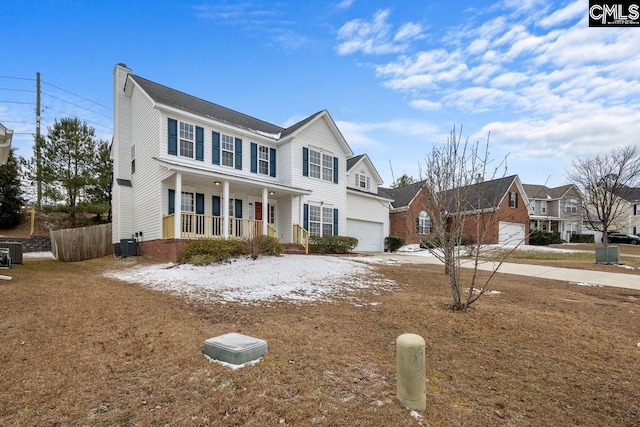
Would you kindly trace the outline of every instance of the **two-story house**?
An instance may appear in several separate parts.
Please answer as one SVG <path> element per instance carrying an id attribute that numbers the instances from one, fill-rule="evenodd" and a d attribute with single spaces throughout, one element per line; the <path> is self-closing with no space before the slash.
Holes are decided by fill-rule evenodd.
<path id="1" fill-rule="evenodd" d="M 629 187 L 625 186 L 616 191 L 616 196 L 620 198 L 620 212 L 619 217 L 614 226 L 615 231 L 636 235 L 640 235 L 640 187 Z"/>
<path id="2" fill-rule="evenodd" d="M 134 74 L 123 64 L 117 64 L 113 76 L 114 106 L 114 134 L 111 153 L 114 162 L 113 209 L 113 243 L 136 237 L 140 254 L 174 261 L 188 240 L 205 237 L 250 238 L 260 235 L 276 236 L 282 243 L 303 243 L 308 235 L 337 235 L 367 238 L 348 231 L 350 187 L 361 190 L 355 179 L 347 180 L 347 162 L 354 154 L 327 111 L 320 111 L 286 129 L 167 87 Z M 372 248 L 381 249 L 388 230 L 388 206 L 378 202 L 374 210 L 365 215 L 356 211 L 354 219 L 371 223 L 381 228 L 378 242 L 365 243 Z M 364 179 L 370 190 L 357 195 L 369 201 L 378 201 L 377 188 L 381 181 L 370 162 L 365 162 Z"/>
<path id="3" fill-rule="evenodd" d="M 574 184 L 570 184 L 558 187 L 550 188 L 542 185 L 522 184 L 530 202 L 529 211 L 530 221 L 530 228 L 551 232 L 558 232 L 564 240 L 570 241 L 571 235 L 583 233 L 582 211 L 583 207 L 583 198 L 582 194 Z"/>
<path id="4" fill-rule="evenodd" d="M 11 145 L 13 133 L 13 130 L 8 129 L 0 123 L 0 165 L 3 165 L 7 163 L 8 159 L 11 149 Z"/>

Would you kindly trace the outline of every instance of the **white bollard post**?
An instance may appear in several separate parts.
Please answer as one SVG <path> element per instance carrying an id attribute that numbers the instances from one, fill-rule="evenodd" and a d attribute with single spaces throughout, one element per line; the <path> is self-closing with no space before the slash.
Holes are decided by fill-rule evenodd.
<path id="1" fill-rule="evenodd" d="M 403 334 L 397 338 L 396 343 L 397 369 L 397 398 L 406 406 L 411 409 L 420 410 L 426 410 L 426 392 L 425 341 L 421 336 L 414 334 Z"/>

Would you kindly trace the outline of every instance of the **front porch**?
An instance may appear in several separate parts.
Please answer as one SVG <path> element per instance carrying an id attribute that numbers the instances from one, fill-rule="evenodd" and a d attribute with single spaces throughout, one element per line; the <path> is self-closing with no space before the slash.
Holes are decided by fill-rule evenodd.
<path id="1" fill-rule="evenodd" d="M 248 240 L 265 234 L 271 237 L 277 237 L 276 230 L 271 224 L 263 224 L 262 220 L 239 218 L 233 218 L 201 214 L 195 214 L 187 212 L 181 212 L 178 226 L 176 228 L 176 215 L 172 214 L 163 216 L 162 231 L 162 239 L 184 239 L 213 238 L 226 238 L 234 237 Z M 266 233 L 263 232 L 265 225 L 266 225 Z M 176 230 L 180 232 L 176 236 Z"/>

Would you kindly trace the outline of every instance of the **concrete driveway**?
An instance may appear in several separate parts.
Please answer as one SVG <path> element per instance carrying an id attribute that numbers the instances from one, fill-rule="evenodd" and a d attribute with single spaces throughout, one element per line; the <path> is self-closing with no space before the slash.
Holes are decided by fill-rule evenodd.
<path id="1" fill-rule="evenodd" d="M 519 275 L 572 282 L 640 290 L 640 275 L 620 273 L 614 273 L 595 271 L 563 268 L 524 264 L 508 263 L 503 263 L 498 270 L 500 273 L 507 274 Z M 420 263 L 438 264 L 442 264 L 438 259 L 432 256 L 421 256 L 408 254 L 394 253 L 382 253 L 375 256 L 400 261 L 408 261 Z M 491 271 L 495 268 L 494 263 L 488 262 L 483 262 L 479 265 L 479 269 L 484 270 Z"/>

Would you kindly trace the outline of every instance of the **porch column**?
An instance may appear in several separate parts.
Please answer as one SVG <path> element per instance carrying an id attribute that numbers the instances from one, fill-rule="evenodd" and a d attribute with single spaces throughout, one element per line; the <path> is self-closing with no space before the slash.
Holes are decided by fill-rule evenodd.
<path id="1" fill-rule="evenodd" d="M 224 180 L 223 185 L 223 196 L 221 204 L 221 214 L 223 217 L 223 235 L 224 239 L 229 239 L 229 182 Z"/>
<path id="2" fill-rule="evenodd" d="M 263 188 L 262 191 L 262 204 L 263 208 L 262 221 L 263 221 L 262 226 L 262 234 L 267 236 L 268 232 L 268 217 L 269 213 L 268 204 L 268 192 L 267 188 Z"/>
<path id="3" fill-rule="evenodd" d="M 302 227 L 304 219 L 303 218 L 303 198 L 300 194 L 300 196 L 298 196 L 298 225 Z"/>
<path id="4" fill-rule="evenodd" d="M 181 172 L 176 172 L 175 181 L 175 189 L 174 212 L 174 239 L 181 239 L 181 195 L 182 179 Z"/>

